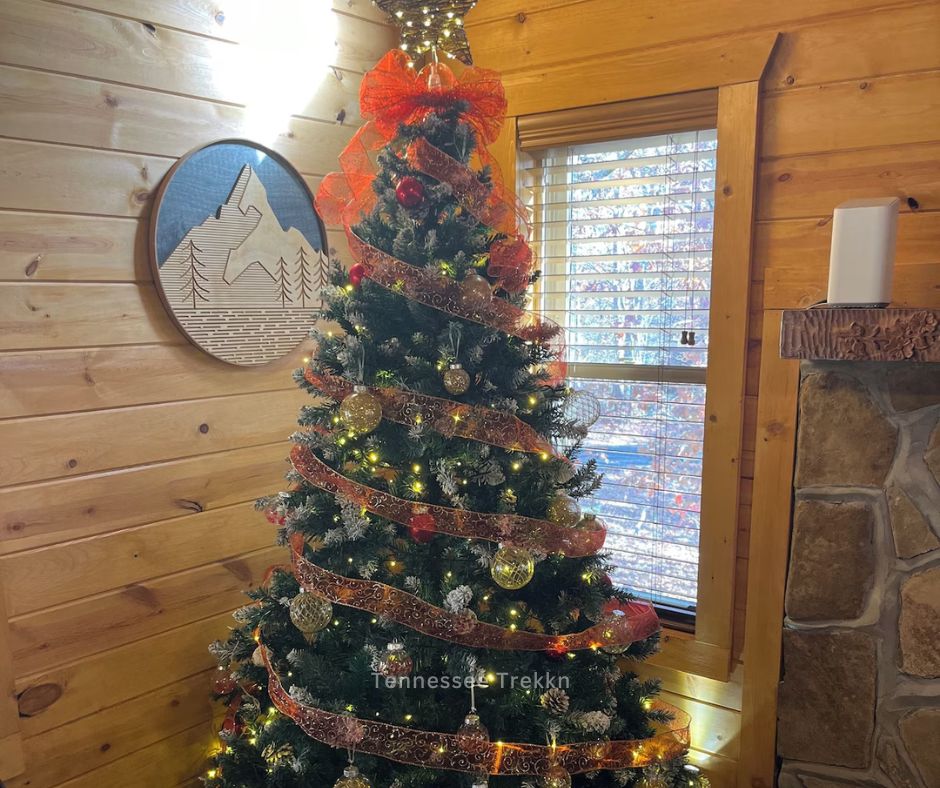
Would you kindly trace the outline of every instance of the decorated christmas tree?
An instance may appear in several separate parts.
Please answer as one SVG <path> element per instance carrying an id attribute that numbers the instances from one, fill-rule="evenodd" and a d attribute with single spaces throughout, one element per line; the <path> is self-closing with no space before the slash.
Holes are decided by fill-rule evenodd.
<path id="1" fill-rule="evenodd" d="M 688 745 L 688 718 L 657 700 L 657 684 L 639 680 L 629 667 L 656 649 L 659 623 L 653 608 L 613 586 L 603 548 L 606 531 L 585 500 L 600 484 L 593 462 L 578 462 L 578 447 L 596 413 L 596 403 L 565 386 L 563 331 L 525 308 L 528 288 L 537 278 L 521 211 L 487 156 L 506 109 L 501 84 L 493 73 L 469 68 L 459 78 L 437 63 L 417 73 L 402 50 L 389 53 L 363 81 L 361 99 L 365 124 L 339 159 L 344 172 L 326 177 L 316 200 L 328 224 L 343 224 L 355 262 L 347 272 L 336 263 L 324 301 L 332 330 L 316 331 L 317 354 L 296 378 L 312 395 L 294 439 L 288 490 L 259 503 L 290 550 L 291 566 L 275 567 L 241 610 L 229 640 L 212 646 L 220 662 L 215 692 L 227 706 L 220 747 L 205 782 L 210 786 L 441 788 L 445 786 L 645 786 L 700 786 L 708 782 L 683 759 Z"/>

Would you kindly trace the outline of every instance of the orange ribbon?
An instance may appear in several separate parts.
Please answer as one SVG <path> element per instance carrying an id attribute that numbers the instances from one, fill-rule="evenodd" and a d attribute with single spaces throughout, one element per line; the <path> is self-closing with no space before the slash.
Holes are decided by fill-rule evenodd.
<path id="1" fill-rule="evenodd" d="M 434 526 L 423 529 L 456 537 L 507 543 L 546 553 L 555 552 L 574 557 L 594 556 L 603 546 L 608 532 L 600 521 L 574 527 L 565 527 L 549 521 L 512 514 L 485 513 L 420 503 L 402 499 L 377 489 L 352 481 L 323 463 L 307 446 L 295 445 L 291 451 L 291 460 L 295 470 L 314 486 L 333 494 L 340 494 L 384 519 L 407 526 L 413 517 L 429 513 L 435 520 Z"/>
<path id="2" fill-rule="evenodd" d="M 460 118 L 473 127 L 483 143 L 495 142 L 506 115 L 507 104 L 504 89 L 497 72 L 479 68 L 467 68 L 457 79 L 451 70 L 443 64 L 433 63 L 416 72 L 410 64 L 410 58 L 399 48 L 387 53 L 372 70 L 365 75 L 360 86 L 360 106 L 363 117 L 372 120 L 383 134 L 390 139 L 397 133 L 400 125 L 417 123 L 434 112 L 460 106 Z"/>
<path id="3" fill-rule="evenodd" d="M 284 687 L 272 666 L 270 650 L 262 643 L 262 655 L 269 674 L 268 691 L 274 705 L 279 711 L 294 720 L 308 736 L 329 746 L 353 750 L 408 765 L 477 774 L 541 777 L 554 765 L 562 766 L 569 774 L 644 767 L 680 757 L 687 752 L 690 744 L 690 714 L 661 701 L 653 701 L 650 711 L 669 714 L 673 720 L 667 724 L 655 724 L 655 734 L 647 738 L 574 743 L 549 747 L 525 743 L 490 742 L 454 733 L 443 733 L 419 730 L 327 711 L 295 700 Z"/>
<path id="4" fill-rule="evenodd" d="M 471 405 L 400 389 L 371 387 L 370 392 L 381 402 L 384 418 L 409 427 L 421 422 L 446 437 L 459 437 L 514 451 L 548 455 L 569 463 L 568 458 L 556 452 L 549 441 L 527 424 L 511 414 L 476 405 Z M 322 394 L 338 402 L 353 393 L 355 384 L 338 376 L 317 373 L 309 367 L 304 369 L 304 379 Z"/>

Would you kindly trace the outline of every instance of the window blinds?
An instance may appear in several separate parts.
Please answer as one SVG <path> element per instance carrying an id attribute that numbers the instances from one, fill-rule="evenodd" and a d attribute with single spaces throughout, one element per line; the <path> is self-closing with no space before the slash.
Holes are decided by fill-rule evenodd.
<path id="1" fill-rule="evenodd" d="M 544 271 L 535 296 L 543 312 L 566 328 L 571 386 L 597 396 L 602 414 L 585 441 L 580 460 L 595 459 L 605 479 L 592 504 L 609 528 L 607 544 L 616 562 L 615 582 L 660 604 L 691 612 L 696 605 L 710 285 L 717 131 L 706 129 L 604 142 L 551 147 L 533 152 L 532 166 L 525 171 L 523 194 L 534 210 L 534 237 Z"/>

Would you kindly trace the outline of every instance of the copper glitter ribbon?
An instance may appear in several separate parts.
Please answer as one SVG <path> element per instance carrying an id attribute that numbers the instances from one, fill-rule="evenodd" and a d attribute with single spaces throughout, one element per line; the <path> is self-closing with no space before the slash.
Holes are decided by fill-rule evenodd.
<path id="1" fill-rule="evenodd" d="M 372 387 L 369 391 L 381 402 L 384 418 L 409 427 L 417 423 L 423 423 L 447 437 L 458 437 L 484 443 L 511 451 L 546 454 L 568 461 L 563 455 L 558 455 L 552 445 L 529 425 L 512 415 L 481 406 L 470 405 L 399 389 Z M 322 393 L 339 403 L 353 392 L 354 384 L 339 376 L 320 374 L 308 367 L 304 369 L 304 379 Z"/>
<path id="2" fill-rule="evenodd" d="M 563 329 L 554 321 L 517 307 L 503 298 L 494 297 L 483 303 L 468 302 L 460 284 L 432 269 L 415 267 L 396 258 L 363 241 L 351 228 L 347 226 L 346 231 L 350 251 L 354 259 L 364 267 L 369 278 L 385 288 L 440 311 L 507 333 L 526 342 L 537 342 L 544 345 L 557 359 L 556 364 L 563 358 L 565 346 Z"/>
<path id="3" fill-rule="evenodd" d="M 556 764 L 572 774 L 602 770 L 617 770 L 641 768 L 685 755 L 690 745 L 690 717 L 686 712 L 657 700 L 652 703 L 650 711 L 665 712 L 673 717 L 672 723 L 656 725 L 656 732 L 650 738 L 576 743 L 551 747 L 523 743 L 489 742 L 454 734 L 425 731 L 333 713 L 299 702 L 290 696 L 271 665 L 271 652 L 261 643 L 262 653 L 269 675 L 268 692 L 275 707 L 295 722 L 308 736 L 329 746 L 343 748 L 413 766 L 492 775 L 541 776 Z"/>
<path id="4" fill-rule="evenodd" d="M 640 601 L 620 602 L 612 599 L 602 621 L 578 633 L 563 635 L 549 635 L 505 628 L 479 621 L 473 613 L 453 613 L 435 606 L 412 594 L 378 582 L 339 575 L 317 565 L 303 556 L 303 537 L 296 533 L 291 539 L 293 571 L 301 586 L 309 592 L 318 594 L 332 602 L 383 617 L 428 636 L 467 647 L 512 651 L 549 651 L 554 653 L 613 647 L 619 648 L 647 638 L 659 631 L 660 621 L 651 603 Z"/>
<path id="5" fill-rule="evenodd" d="M 483 224 L 494 228 L 507 235 L 514 235 L 521 229 L 524 236 L 528 235 L 528 217 L 524 207 L 515 195 L 505 187 L 495 162 L 487 155 L 484 160 L 491 170 L 492 180 L 490 184 L 483 183 L 470 168 L 429 143 L 421 137 L 409 145 L 406 154 L 409 163 L 420 172 L 450 186 L 460 205 Z"/>
<path id="6" fill-rule="evenodd" d="M 351 480 L 326 465 L 307 446 L 295 445 L 291 451 L 291 461 L 295 469 L 311 484 L 329 493 L 341 495 L 372 513 L 390 521 L 408 526 L 415 515 L 428 514 L 434 518 L 435 525 L 426 530 L 461 538 L 478 539 L 514 545 L 545 553 L 559 553 L 574 557 L 592 556 L 602 549 L 607 533 L 606 528 L 597 519 L 590 524 L 567 527 L 549 521 L 512 514 L 484 513 L 416 502 L 403 499 Z"/>

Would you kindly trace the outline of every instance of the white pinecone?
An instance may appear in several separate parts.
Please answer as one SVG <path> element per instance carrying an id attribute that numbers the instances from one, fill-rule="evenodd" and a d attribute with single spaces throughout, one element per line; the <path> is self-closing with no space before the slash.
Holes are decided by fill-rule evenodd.
<path id="1" fill-rule="evenodd" d="M 575 715 L 573 721 L 577 726 L 588 732 L 602 734 L 606 732 L 609 728 L 611 721 L 610 717 L 602 711 L 592 711 Z"/>
<path id="2" fill-rule="evenodd" d="M 540 698 L 540 704 L 552 714 L 558 716 L 564 716 L 568 711 L 570 705 L 570 701 L 569 697 L 565 691 L 558 688 L 552 688 L 545 692 Z"/>

